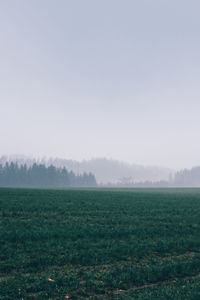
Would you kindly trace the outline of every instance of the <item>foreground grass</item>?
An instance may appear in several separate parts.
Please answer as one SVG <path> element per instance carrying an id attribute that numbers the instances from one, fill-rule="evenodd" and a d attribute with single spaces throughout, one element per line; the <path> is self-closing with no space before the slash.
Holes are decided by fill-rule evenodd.
<path id="1" fill-rule="evenodd" d="M 200 190 L 196 189 L 164 190 L 127 190 L 54 190 L 20 189 L 0 189 L 0 204 L 1 208 L 0 223 L 0 299 L 107 299 L 200 299 Z"/>

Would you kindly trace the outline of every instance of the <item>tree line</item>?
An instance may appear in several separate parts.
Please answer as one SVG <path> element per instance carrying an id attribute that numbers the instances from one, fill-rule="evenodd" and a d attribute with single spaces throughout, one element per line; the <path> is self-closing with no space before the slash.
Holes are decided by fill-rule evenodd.
<path id="1" fill-rule="evenodd" d="M 0 164 L 0 186 L 3 187 L 94 187 L 97 185 L 95 177 L 92 173 L 86 173 L 75 175 L 75 172 L 69 171 L 65 168 L 57 168 L 52 165 L 47 167 L 43 164 L 38 164 L 34 163 L 33 165 L 28 167 L 26 164 L 20 165 L 16 163 L 11 162 L 11 163 L 6 162 L 4 166 Z"/>
<path id="2" fill-rule="evenodd" d="M 173 181 L 176 186 L 183 186 L 200 187 L 200 167 L 195 167 L 191 169 L 185 169 L 178 172 L 174 175 Z"/>

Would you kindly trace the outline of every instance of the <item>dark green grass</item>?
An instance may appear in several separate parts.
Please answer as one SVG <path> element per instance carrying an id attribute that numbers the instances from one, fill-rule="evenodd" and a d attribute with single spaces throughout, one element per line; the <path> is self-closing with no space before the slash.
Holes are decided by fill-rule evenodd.
<path id="1" fill-rule="evenodd" d="M 65 299 L 66 294 L 72 299 L 189 299 L 200 299 L 200 189 L 130 189 L 102 190 L 94 189 L 88 190 L 0 189 L 0 205 L 1 209 L 0 220 L 0 299 Z"/>

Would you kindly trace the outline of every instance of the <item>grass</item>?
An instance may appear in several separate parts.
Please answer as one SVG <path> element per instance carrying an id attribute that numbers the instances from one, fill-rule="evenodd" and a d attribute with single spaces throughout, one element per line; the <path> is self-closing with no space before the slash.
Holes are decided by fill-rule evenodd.
<path id="1" fill-rule="evenodd" d="M 1 209 L 0 220 L 0 300 L 15 299 L 129 299 L 200 299 L 200 189 L 102 189 L 78 190 L 13 189 L 1 188 L 0 193 L 0 205 Z"/>

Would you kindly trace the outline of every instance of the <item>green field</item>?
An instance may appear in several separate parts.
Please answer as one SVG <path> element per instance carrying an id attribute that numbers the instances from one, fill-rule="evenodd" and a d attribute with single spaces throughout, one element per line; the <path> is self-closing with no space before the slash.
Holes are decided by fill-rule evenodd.
<path id="1" fill-rule="evenodd" d="M 1 209 L 0 220 L 0 299 L 100 299 L 200 299 L 200 189 L 137 189 L 111 190 L 101 189 L 82 190 L 8 189 L 0 189 L 0 205 Z"/>

